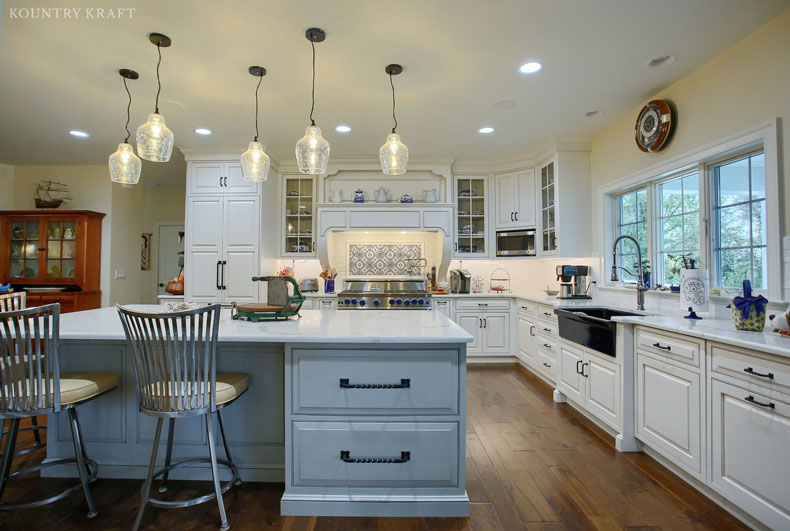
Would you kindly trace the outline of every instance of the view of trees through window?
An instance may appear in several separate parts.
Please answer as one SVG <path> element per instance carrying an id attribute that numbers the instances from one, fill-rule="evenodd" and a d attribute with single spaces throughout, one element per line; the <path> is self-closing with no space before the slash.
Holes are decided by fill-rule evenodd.
<path id="1" fill-rule="evenodd" d="M 700 203 L 699 174 L 695 172 L 660 183 L 658 189 L 660 208 L 658 230 L 658 275 L 655 282 L 665 285 L 680 285 L 680 268 L 691 267 L 691 260 L 695 261 L 695 267 L 701 267 L 700 256 Z"/>
<path id="2" fill-rule="evenodd" d="M 643 188 L 618 196 L 618 217 L 617 236 L 624 234 L 634 237 L 638 241 L 642 252 L 643 260 L 648 257 L 647 236 L 647 191 Z M 618 244 L 618 266 L 622 268 L 618 274 L 622 280 L 630 282 L 636 281 L 637 267 L 637 250 L 633 243 L 627 239 Z"/>
<path id="3" fill-rule="evenodd" d="M 713 166 L 714 211 L 714 279 L 717 284 L 724 287 L 741 287 L 743 279 L 749 279 L 754 289 L 763 289 L 767 288 L 766 243 L 765 159 L 763 152 Z"/>

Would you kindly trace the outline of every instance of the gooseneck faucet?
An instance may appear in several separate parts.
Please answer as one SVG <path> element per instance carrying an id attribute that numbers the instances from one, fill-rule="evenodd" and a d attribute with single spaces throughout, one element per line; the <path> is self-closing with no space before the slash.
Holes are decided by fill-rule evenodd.
<path id="1" fill-rule="evenodd" d="M 611 280 L 614 282 L 618 281 L 616 260 L 617 248 L 617 244 L 623 239 L 628 239 L 634 242 L 637 249 L 638 270 L 636 291 L 637 293 L 637 310 L 645 310 L 644 302 L 645 298 L 644 294 L 649 288 L 645 285 L 644 281 L 641 250 L 639 244 L 636 239 L 629 235 L 620 235 L 614 242 L 612 250 L 612 267 Z"/>

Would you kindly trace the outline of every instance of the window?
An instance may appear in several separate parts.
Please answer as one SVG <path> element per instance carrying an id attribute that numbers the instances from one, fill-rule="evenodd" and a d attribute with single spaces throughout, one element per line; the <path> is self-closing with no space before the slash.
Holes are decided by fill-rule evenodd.
<path id="1" fill-rule="evenodd" d="M 656 283 L 664 285 L 678 285 L 680 281 L 680 268 L 691 267 L 691 259 L 695 262 L 697 267 L 701 267 L 700 258 L 701 253 L 700 238 L 700 192 L 698 171 L 693 172 L 657 184 L 657 191 L 659 206 L 657 229 Z"/>
<path id="2" fill-rule="evenodd" d="M 713 210 L 714 229 L 713 234 L 713 276 L 715 284 L 722 287 L 741 287 L 744 279 L 749 279 L 754 289 L 767 289 L 766 178 L 764 152 L 759 152 L 712 166 Z"/>
<path id="3" fill-rule="evenodd" d="M 643 261 L 647 256 L 647 188 L 643 188 L 617 196 L 617 232 L 616 236 L 625 235 L 631 236 L 637 240 L 643 252 Z M 637 250 L 633 243 L 627 239 L 618 244 L 618 267 L 622 268 L 622 281 L 636 282 L 637 266 Z"/>

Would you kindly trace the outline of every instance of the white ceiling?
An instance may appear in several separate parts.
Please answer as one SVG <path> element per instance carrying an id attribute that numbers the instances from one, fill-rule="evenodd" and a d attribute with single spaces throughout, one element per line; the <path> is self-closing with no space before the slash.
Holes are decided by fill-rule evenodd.
<path id="1" fill-rule="evenodd" d="M 0 33 L 0 164 L 103 164 L 124 136 L 126 97 L 117 68 L 133 68 L 142 77 L 129 83 L 134 99 L 130 129 L 134 130 L 154 108 L 156 49 L 147 39 L 148 32 L 163 32 L 173 39 L 173 47 L 163 50 L 161 111 L 175 135 L 177 147 L 214 148 L 245 145 L 252 139 L 255 79 L 246 72 L 253 63 L 265 66 L 269 72 L 261 86 L 260 136 L 274 160 L 291 161 L 295 141 L 305 133 L 310 105 L 310 46 L 303 33 L 310 25 L 324 28 L 328 40 L 317 45 L 316 121 L 331 144 L 332 158 L 374 158 L 391 127 L 389 82 L 383 68 L 391 62 L 403 64 L 404 73 L 396 78 L 399 131 L 413 158 L 439 158 L 481 162 L 516 158 L 530 154 L 555 135 L 591 135 L 789 7 L 790 0 L 334 0 L 249 0 L 198 2 L 193 0 L 4 1 Z M 131 20 L 10 20 L 9 9 L 24 7 L 96 7 L 137 7 Z M 172 166 L 145 164 L 143 177 L 150 185 L 183 182 L 182 160 Z M 518 66 L 531 58 L 544 63 L 544 69 L 534 76 L 519 75 Z M 646 61 L 665 54 L 677 54 L 678 60 L 666 67 L 647 69 Z M 66 132 L 82 128 L 93 135 L 87 140 L 72 138 Z M 508 99 L 518 103 L 511 110 L 497 110 L 491 106 Z M 193 133 L 194 127 L 209 127 L 215 134 L 204 138 Z M 341 122 L 354 129 L 344 136 L 333 130 Z M 497 129 L 486 137 L 476 131 L 486 124 Z M 601 109 L 605 115 L 586 119 L 584 113 Z"/>

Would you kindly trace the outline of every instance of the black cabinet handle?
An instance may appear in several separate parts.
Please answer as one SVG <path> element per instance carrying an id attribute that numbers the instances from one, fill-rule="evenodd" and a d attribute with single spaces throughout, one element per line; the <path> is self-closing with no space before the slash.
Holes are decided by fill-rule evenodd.
<path id="1" fill-rule="evenodd" d="M 589 374 L 585 374 L 584 370 L 585 366 L 589 365 L 588 361 L 581 364 L 581 371 L 580 373 L 583 377 L 588 378 L 589 378 Z"/>
<path id="2" fill-rule="evenodd" d="M 664 350 L 671 351 L 671 346 L 663 346 L 658 342 L 657 342 L 652 345 L 655 347 Z"/>
<path id="3" fill-rule="evenodd" d="M 483 319 L 484 323 L 484 328 L 487 328 L 487 318 L 485 318 Z"/>
<path id="4" fill-rule="evenodd" d="M 373 463 L 377 464 L 382 463 L 394 463 L 399 464 L 408 462 L 410 459 L 410 451 L 402 451 L 400 457 L 350 457 L 350 451 L 342 451 L 341 449 L 340 456 L 341 460 L 346 463 Z"/>
<path id="5" fill-rule="evenodd" d="M 745 398 L 746 401 L 762 407 L 770 408 L 771 409 L 775 409 L 775 403 L 771 402 L 767 403 L 763 403 L 759 402 L 751 395 L 750 395 L 746 397 Z"/>
<path id="6" fill-rule="evenodd" d="M 489 305 L 486 303 L 478 303 L 479 308 L 481 306 L 487 307 Z"/>
<path id="7" fill-rule="evenodd" d="M 550 349 L 552 348 L 550 344 L 548 344 L 544 343 L 543 346 Z"/>
<path id="8" fill-rule="evenodd" d="M 576 370 L 577 374 L 581 374 L 581 372 L 579 366 L 582 362 L 582 360 L 577 360 L 576 365 Z"/>
<path id="9" fill-rule="evenodd" d="M 226 290 L 227 288 L 228 287 L 224 284 L 225 274 L 225 267 L 227 263 L 226 261 L 222 261 L 222 272 L 221 289 Z"/>
<path id="10" fill-rule="evenodd" d="M 228 185 L 228 178 L 226 175 L 224 178 L 224 186 L 227 187 Z"/>
<path id="11" fill-rule="evenodd" d="M 222 263 L 221 261 L 217 261 L 216 270 L 216 288 L 219 290 L 223 289 L 220 283 L 220 268 Z"/>
<path id="12" fill-rule="evenodd" d="M 534 325 L 530 325 L 530 334 L 531 336 L 535 336 L 534 330 L 535 332 L 535 327 Z"/>
<path id="13" fill-rule="evenodd" d="M 553 314 L 549 312 L 543 312 L 542 311 L 543 315 L 550 316 Z"/>
<path id="14" fill-rule="evenodd" d="M 552 329 L 546 328 L 544 326 L 543 331 L 549 332 L 552 332 Z"/>
<path id="15" fill-rule="evenodd" d="M 515 220 L 516 222 L 520 221 L 518 219 L 518 212 L 517 210 L 514 214 Z"/>
<path id="16" fill-rule="evenodd" d="M 510 213 L 510 219 L 512 223 L 514 220 L 513 216 L 513 212 Z"/>
<path id="17" fill-rule="evenodd" d="M 483 329 L 481 328 L 483 327 L 482 325 L 482 318 L 478 318 L 479 322 L 479 328 Z"/>
<path id="18" fill-rule="evenodd" d="M 400 383 L 390 384 L 353 384 L 349 383 L 349 379 L 341 378 L 339 381 L 340 388 L 351 389 L 395 389 L 410 388 L 410 378 L 401 378 Z"/>
<path id="19" fill-rule="evenodd" d="M 551 365 L 545 362 L 543 362 L 543 366 L 549 368 L 551 368 Z"/>
<path id="20" fill-rule="evenodd" d="M 222 176 L 219 176 L 219 186 L 221 187 L 223 186 L 222 182 L 223 178 Z"/>
<path id="21" fill-rule="evenodd" d="M 766 378 L 774 380 L 774 374 L 772 373 L 768 373 L 766 374 L 755 372 L 753 368 L 748 366 L 745 370 L 744 368 L 743 371 L 752 375 Z"/>
<path id="22" fill-rule="evenodd" d="M 458 244 L 456 241 L 454 244 L 454 249 L 457 253 L 458 249 Z"/>
<path id="23" fill-rule="evenodd" d="M 165 287 L 165 284 L 163 283 L 159 283 L 158 286 L 161 287 Z"/>

